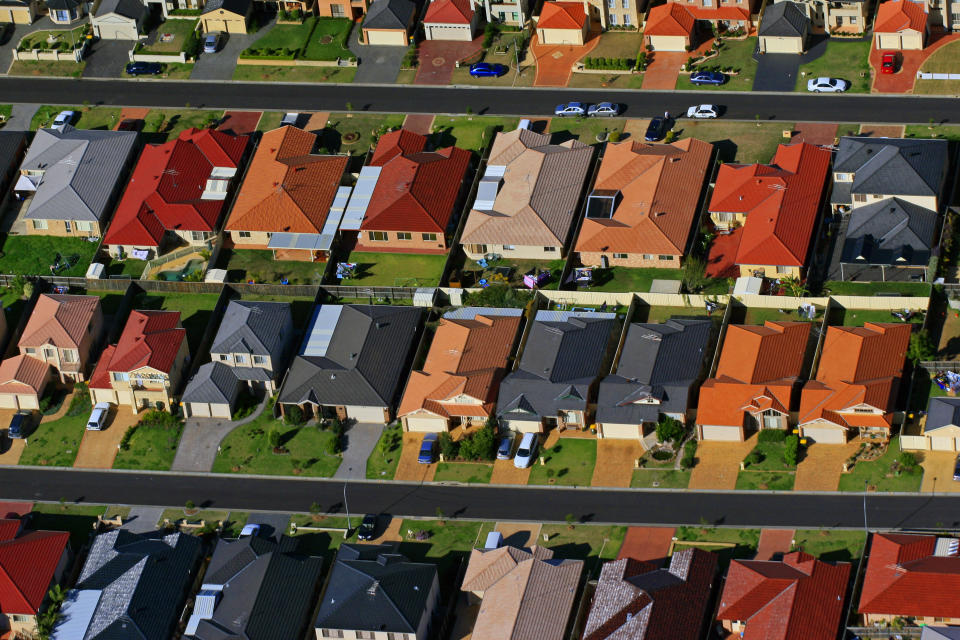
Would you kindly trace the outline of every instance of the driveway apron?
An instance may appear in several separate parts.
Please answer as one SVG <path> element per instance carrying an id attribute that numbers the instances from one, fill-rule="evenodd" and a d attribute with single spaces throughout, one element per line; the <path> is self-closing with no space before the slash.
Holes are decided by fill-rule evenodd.
<path id="1" fill-rule="evenodd" d="M 344 449 L 342 455 L 342 461 L 333 478 L 338 479 L 365 479 L 367 460 L 375 448 L 384 428 L 383 424 L 367 423 L 354 423 L 344 430 Z"/>
<path id="2" fill-rule="evenodd" d="M 676 529 L 671 527 L 630 527 L 627 531 L 624 541 L 620 549 L 617 559 L 630 558 L 642 561 L 661 563 L 668 555 Z"/>
<path id="3" fill-rule="evenodd" d="M 768 529 L 766 528 L 761 530 L 755 560 L 768 561 L 782 558 L 783 555 L 789 552 L 794 540 L 795 531 L 792 529 Z"/>
<path id="4" fill-rule="evenodd" d="M 184 430 L 171 469 L 177 471 L 210 472 L 217 454 L 221 440 L 234 429 L 255 419 L 263 412 L 266 402 L 266 398 L 251 415 L 239 421 L 232 421 L 212 419 L 192 418 L 185 421 Z"/>
<path id="5" fill-rule="evenodd" d="M 351 34 L 349 48 L 358 59 L 357 73 L 354 78 L 354 83 L 395 83 L 402 61 L 407 51 L 407 47 L 397 46 L 373 46 L 360 44 L 358 38 L 361 29 L 355 28 Z"/>
<path id="6" fill-rule="evenodd" d="M 275 26 L 276 22 L 272 21 L 262 27 L 255 34 L 240 34 L 236 33 L 224 34 L 226 39 L 218 52 L 211 54 L 200 54 L 191 73 L 190 79 L 212 80 L 228 80 L 232 79 L 238 58 L 241 52 L 267 33 Z"/>
<path id="7" fill-rule="evenodd" d="M 810 62 L 822 56 L 826 48 L 827 38 L 821 38 L 804 55 L 772 53 L 763 54 L 755 53 L 754 58 L 758 63 L 752 91 L 760 91 L 794 92 L 800 65 Z"/>
<path id="8" fill-rule="evenodd" d="M 100 40 L 91 46 L 85 58 L 87 64 L 82 74 L 84 78 L 118 78 L 122 76 L 125 66 L 129 61 L 129 53 L 135 42 L 124 40 Z"/>
<path id="9" fill-rule="evenodd" d="M 478 52 L 482 47 L 483 35 L 470 42 L 463 42 L 432 40 L 423 41 L 419 46 L 418 53 L 418 66 L 414 82 L 415 84 L 430 85 L 445 85 L 449 84 L 458 60 L 462 60 Z"/>
<path id="10" fill-rule="evenodd" d="M 43 17 L 30 25 L 19 24 L 15 25 L 13 30 L 8 39 L 4 42 L 0 43 L 0 73 L 6 74 L 13 61 L 13 50 L 18 46 L 21 39 L 30 33 L 40 30 L 59 28 L 47 17 Z"/>

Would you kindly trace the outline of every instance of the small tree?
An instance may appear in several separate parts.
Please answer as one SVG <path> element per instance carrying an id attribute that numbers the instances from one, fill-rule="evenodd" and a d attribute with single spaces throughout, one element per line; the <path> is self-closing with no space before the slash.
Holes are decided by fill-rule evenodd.
<path id="1" fill-rule="evenodd" d="M 194 502 L 194 501 L 188 499 L 185 503 L 185 510 L 187 511 L 191 511 L 195 510 L 196 506 Z"/>
<path id="2" fill-rule="evenodd" d="M 439 437 L 439 449 L 445 460 L 453 460 L 458 456 L 459 450 L 459 443 L 453 440 L 449 432 L 442 432 Z"/>
<path id="3" fill-rule="evenodd" d="M 907 359 L 915 364 L 920 361 L 929 360 L 935 356 L 936 350 L 930 337 L 926 330 L 921 330 L 911 334 L 907 355 Z"/>
<path id="4" fill-rule="evenodd" d="M 786 437 L 783 454 L 783 460 L 786 465 L 791 467 L 796 465 L 797 461 L 799 446 L 799 437 L 792 434 Z"/>
<path id="5" fill-rule="evenodd" d="M 702 258 L 694 256 L 688 256 L 684 262 L 682 274 L 682 281 L 687 291 L 691 293 L 695 293 L 700 291 L 706 286 L 708 279 L 705 272 L 706 268 L 706 263 Z"/>
<path id="6" fill-rule="evenodd" d="M 808 290 L 800 279 L 794 276 L 790 276 L 781 280 L 781 285 L 788 296 L 797 297 L 803 297 L 809 294 Z"/>
<path id="7" fill-rule="evenodd" d="M 23 285 L 23 297 L 29 299 L 31 298 L 34 292 L 35 284 L 31 281 L 26 281 Z"/>
<path id="8" fill-rule="evenodd" d="M 575 521 L 576 523 L 576 518 L 573 513 L 570 513 L 566 514 L 565 519 L 568 525 L 571 530 L 574 526 Z"/>
<path id="9" fill-rule="evenodd" d="M 760 116 L 759 114 L 755 114 L 755 119 L 757 128 L 758 127 L 760 127 Z"/>
<path id="10" fill-rule="evenodd" d="M 284 418 L 284 422 L 291 425 L 300 425 L 304 420 L 303 411 L 297 405 L 292 405 L 285 411 Z"/>
<path id="11" fill-rule="evenodd" d="M 277 429 L 271 429 L 268 434 L 268 442 L 271 448 L 275 449 L 279 448 L 281 436 Z"/>
<path id="12" fill-rule="evenodd" d="M 915 471 L 919 463 L 918 459 L 915 453 L 907 451 L 903 451 L 899 456 L 898 461 L 901 469 L 909 474 Z"/>
<path id="13" fill-rule="evenodd" d="M 658 421 L 656 428 L 656 433 L 658 441 L 662 443 L 669 441 L 676 442 L 682 439 L 685 431 L 683 423 L 669 416 L 665 416 Z"/>
<path id="14" fill-rule="evenodd" d="M 310 513 L 315 516 L 320 514 L 321 510 L 321 505 L 317 502 L 312 502 L 309 508 Z"/>

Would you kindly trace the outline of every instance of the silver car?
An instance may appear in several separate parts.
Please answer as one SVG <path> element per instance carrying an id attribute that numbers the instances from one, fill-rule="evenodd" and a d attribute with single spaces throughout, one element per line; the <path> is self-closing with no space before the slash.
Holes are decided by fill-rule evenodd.
<path id="1" fill-rule="evenodd" d="M 719 114 L 719 108 L 715 105 L 704 104 L 702 105 L 695 105 L 688 108 L 686 115 L 691 118 L 704 119 L 708 119 L 717 118 Z"/>
<path id="2" fill-rule="evenodd" d="M 620 105 L 615 103 L 607 102 L 603 102 L 590 106 L 588 109 L 588 116 L 595 117 L 613 117 L 619 115 L 620 111 Z"/>
<path id="3" fill-rule="evenodd" d="M 582 116 L 586 114 L 587 106 L 586 104 L 579 102 L 570 102 L 568 103 L 558 105 L 555 109 L 555 116 L 559 117 L 574 116 Z"/>
<path id="4" fill-rule="evenodd" d="M 841 79 L 824 77 L 810 79 L 807 84 L 807 91 L 819 93 L 823 92 L 844 92 L 850 84 L 846 81 Z"/>
<path id="5" fill-rule="evenodd" d="M 66 125 L 71 125 L 77 115 L 75 111 L 66 110 L 59 113 L 54 120 L 51 126 L 52 129 L 63 130 Z"/>

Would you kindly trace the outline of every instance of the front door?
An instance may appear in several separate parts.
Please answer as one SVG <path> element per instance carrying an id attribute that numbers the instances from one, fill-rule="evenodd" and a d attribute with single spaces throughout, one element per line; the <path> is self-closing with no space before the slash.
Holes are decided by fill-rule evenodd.
<path id="1" fill-rule="evenodd" d="M 347 412 L 345 406 L 336 406 L 335 408 L 336 412 L 336 416 L 338 420 L 342 421 L 346 420 L 347 416 Z"/>

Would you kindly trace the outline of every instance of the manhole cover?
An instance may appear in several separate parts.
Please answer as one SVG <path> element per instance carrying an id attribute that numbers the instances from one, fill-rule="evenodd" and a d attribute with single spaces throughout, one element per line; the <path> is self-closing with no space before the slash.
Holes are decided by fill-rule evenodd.
<path id="1" fill-rule="evenodd" d="M 432 61 L 432 65 L 436 67 L 444 66 L 445 62 L 445 58 L 441 57 L 435 57 Z"/>

